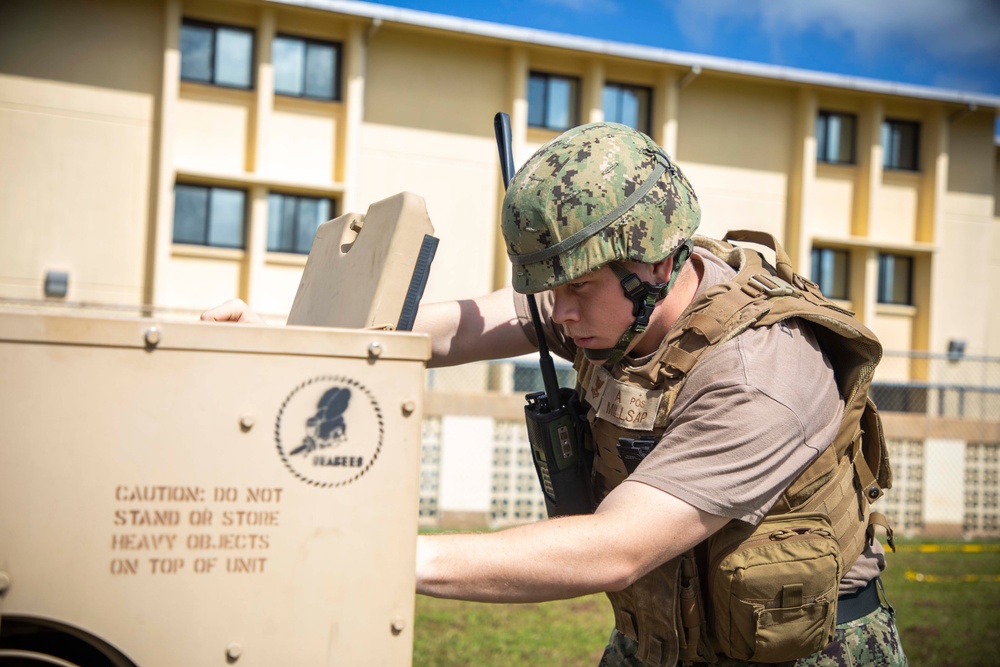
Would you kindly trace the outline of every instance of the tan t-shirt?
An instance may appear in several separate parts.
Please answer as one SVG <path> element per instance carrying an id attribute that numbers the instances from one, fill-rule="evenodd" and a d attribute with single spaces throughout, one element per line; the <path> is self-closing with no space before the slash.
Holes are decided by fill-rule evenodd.
<path id="1" fill-rule="evenodd" d="M 757 525 L 795 478 L 827 447 L 837 433 L 844 407 L 836 387 L 833 371 L 807 323 L 792 319 L 769 327 L 749 330 L 706 354 L 690 373 L 669 414 L 670 423 L 658 444 L 629 477 L 668 493 L 708 513 Z M 840 594 L 851 592 L 873 579 L 884 566 L 884 553 L 879 546 L 865 551 L 840 583 Z M 558 325 L 551 322 L 552 293 L 544 293 L 538 300 L 551 352 L 572 361 L 577 350 Z M 698 295 L 711 286 L 732 279 L 736 271 L 710 253 L 697 249 L 693 258 L 704 269 Z M 517 298 L 517 309 L 530 340 L 535 341 L 524 297 Z M 639 364 L 644 360 L 627 360 L 622 362 Z"/>

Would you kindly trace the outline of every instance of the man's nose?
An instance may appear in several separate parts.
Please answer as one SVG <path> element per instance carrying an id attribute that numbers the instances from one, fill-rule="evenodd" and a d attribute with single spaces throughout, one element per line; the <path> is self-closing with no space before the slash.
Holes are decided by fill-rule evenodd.
<path id="1" fill-rule="evenodd" d="M 578 321 L 579 317 L 576 300 L 565 288 L 557 288 L 553 290 L 554 301 L 552 315 L 552 319 L 554 323 L 562 325 L 568 322 L 573 322 Z"/>

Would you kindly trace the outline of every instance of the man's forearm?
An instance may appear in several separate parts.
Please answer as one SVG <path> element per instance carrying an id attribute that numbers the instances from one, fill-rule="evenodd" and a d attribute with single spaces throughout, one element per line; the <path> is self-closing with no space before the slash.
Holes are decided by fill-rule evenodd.
<path id="1" fill-rule="evenodd" d="M 427 535 L 419 537 L 417 563 L 417 592 L 425 595 L 485 602 L 535 602 L 567 598 L 620 588 L 626 583 L 627 568 L 616 568 L 606 549 L 598 549 L 599 541 L 583 537 L 594 533 L 594 527 L 586 524 L 603 521 L 595 516 L 557 519 L 490 533 Z"/>
<path id="2" fill-rule="evenodd" d="M 413 331 L 430 334 L 432 341 L 432 357 L 429 367 L 448 366 L 489 359 L 508 358 L 529 352 L 534 349 L 518 322 L 513 300 L 513 292 L 509 287 L 474 299 L 421 305 L 413 327 Z"/>
<path id="3" fill-rule="evenodd" d="M 460 304 L 456 301 L 428 304 L 421 304 L 414 322 L 413 332 L 430 334 L 431 339 L 432 357 L 427 366 L 436 367 L 448 365 L 447 359 L 460 322 Z"/>
<path id="4" fill-rule="evenodd" d="M 618 487 L 603 501 L 596 514 L 564 517 L 490 533 L 430 535 L 419 537 L 417 557 L 417 591 L 425 595 L 486 602 L 534 602 L 574 597 L 596 592 L 620 590 L 660 564 L 683 553 L 722 527 L 729 519 L 708 514 L 666 493 L 641 483 L 627 481 Z"/>

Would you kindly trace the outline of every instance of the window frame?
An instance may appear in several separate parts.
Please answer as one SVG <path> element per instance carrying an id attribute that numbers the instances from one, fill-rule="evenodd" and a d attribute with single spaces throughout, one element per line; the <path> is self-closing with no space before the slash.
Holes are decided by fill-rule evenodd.
<path id="1" fill-rule="evenodd" d="M 180 78 L 182 82 L 216 86 L 233 90 L 252 91 L 256 89 L 256 58 L 257 40 L 256 31 L 252 28 L 183 17 L 181 23 L 181 33 L 185 25 L 201 28 L 207 28 L 212 30 L 210 53 L 211 80 L 207 80 L 192 78 L 186 78 L 183 73 L 183 50 L 180 43 L 183 37 L 179 33 L 178 42 L 178 49 L 181 60 L 180 73 Z M 240 86 L 218 82 L 215 60 L 217 36 L 219 28 L 250 34 L 251 44 L 249 58 L 249 80 L 247 86 Z"/>
<path id="2" fill-rule="evenodd" d="M 823 295 L 827 298 L 835 300 L 850 301 L 851 259 L 851 253 L 849 249 L 820 246 L 814 246 L 810 253 L 810 280 L 818 285 Z M 841 255 L 845 258 L 843 280 L 844 294 L 835 293 L 831 290 L 826 289 L 820 272 L 820 268 L 817 264 L 817 258 L 821 264 L 824 256 L 834 256 Z"/>
<path id="3" fill-rule="evenodd" d="M 267 195 L 268 203 L 268 217 L 266 225 L 266 239 L 265 248 L 267 252 L 302 255 L 308 255 L 309 249 L 303 251 L 294 249 L 296 245 L 298 228 L 297 219 L 301 200 L 327 201 L 329 205 L 328 213 L 330 217 L 320 221 L 317 225 L 337 217 L 337 200 L 332 197 L 305 195 L 279 191 L 269 191 Z M 283 198 L 282 207 L 285 199 L 295 199 L 295 210 L 292 234 L 293 238 L 292 249 L 283 248 L 273 249 L 270 245 L 270 233 L 272 221 L 270 217 L 271 196 L 278 196 Z M 278 235 L 280 240 L 281 236 L 280 232 L 283 228 L 284 220 L 283 213 L 279 212 L 280 219 L 279 224 L 283 225 Z M 310 249 L 315 236 L 315 230 L 310 241 Z"/>
<path id="4" fill-rule="evenodd" d="M 248 193 L 246 189 L 236 187 L 207 185 L 202 183 L 175 181 L 174 186 L 174 212 L 173 216 L 171 240 L 174 245 L 182 245 L 217 248 L 245 250 L 247 241 Z M 241 245 L 233 245 L 209 243 L 211 226 L 212 194 L 214 190 L 225 190 L 239 192 L 243 194 L 243 200 L 241 226 Z M 199 243 L 184 240 L 178 241 L 175 236 L 177 219 L 176 200 L 176 190 L 177 186 L 205 189 L 208 193 L 205 204 L 203 242 Z"/>
<path id="5" fill-rule="evenodd" d="M 857 114 L 845 112 L 825 110 L 819 110 L 817 114 L 817 162 L 825 164 L 840 165 L 857 165 L 857 138 L 858 118 Z M 832 160 L 828 158 L 829 149 L 829 126 L 828 122 L 831 117 L 837 117 L 851 120 L 851 135 L 849 155 L 846 160 Z M 823 135 L 821 140 L 818 124 L 825 119 Z"/>
<path id="6" fill-rule="evenodd" d="M 531 69 L 528 74 L 528 127 L 560 132 L 565 131 L 579 124 L 580 110 L 580 89 L 581 83 L 579 77 L 545 72 Z M 545 124 L 548 117 L 550 108 L 549 103 L 550 83 L 554 80 L 563 80 L 571 83 L 571 94 L 568 123 L 566 127 L 562 127 Z M 532 124 L 531 101 L 531 96 L 530 92 L 532 79 L 544 79 L 545 85 L 542 114 L 543 124 Z"/>
<path id="7" fill-rule="evenodd" d="M 880 141 L 883 152 L 883 168 L 887 170 L 910 172 L 920 172 L 920 163 L 921 123 L 918 121 L 894 118 L 883 119 Z M 897 135 L 891 130 L 904 127 L 913 128 L 912 165 L 890 163 L 890 158 L 893 153 L 894 140 Z M 889 143 L 886 142 L 886 129 L 889 129 Z"/>
<path id="8" fill-rule="evenodd" d="M 878 252 L 878 268 L 877 291 L 876 299 L 878 304 L 908 306 L 913 306 L 913 286 L 915 263 L 915 258 L 911 255 L 888 252 Z M 895 291 L 887 278 L 890 272 L 895 276 L 895 267 L 893 266 L 898 259 L 903 259 L 907 261 L 906 278 L 906 296 L 904 301 L 894 300 L 892 296 Z"/>
<path id="9" fill-rule="evenodd" d="M 620 123 L 623 121 L 617 120 L 607 120 L 607 109 L 604 108 L 604 95 L 609 89 L 613 89 L 619 94 L 626 91 L 640 91 L 645 94 L 645 109 L 644 118 L 639 118 L 638 121 L 639 126 L 633 128 L 648 135 L 651 134 L 653 94 L 653 90 L 651 87 L 615 81 L 606 81 L 602 89 L 602 109 L 605 115 L 605 120 L 609 122 L 616 122 Z M 643 109 L 640 104 L 640 111 Z"/>
<path id="10" fill-rule="evenodd" d="M 306 54 L 302 74 L 303 79 L 302 86 L 303 94 L 297 94 L 282 92 L 277 89 L 277 76 L 274 77 L 274 93 L 285 97 L 331 102 L 342 102 L 342 80 L 343 46 L 342 42 L 329 41 L 287 33 L 276 33 L 272 41 L 271 62 L 274 67 L 274 40 L 279 39 L 297 40 L 303 42 L 308 54 L 308 49 L 311 44 L 320 46 L 333 47 L 335 54 L 333 77 L 332 97 L 326 97 L 306 94 L 305 82 L 307 78 L 306 62 L 309 62 Z"/>

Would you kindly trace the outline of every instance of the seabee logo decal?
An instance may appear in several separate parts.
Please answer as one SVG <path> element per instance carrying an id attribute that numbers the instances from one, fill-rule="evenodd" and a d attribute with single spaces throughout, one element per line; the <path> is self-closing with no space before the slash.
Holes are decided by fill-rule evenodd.
<path id="1" fill-rule="evenodd" d="M 278 413 L 275 426 L 275 436 L 278 452 L 286 467 L 303 482 L 320 487 L 338 487 L 351 483 L 363 476 L 376 461 L 381 449 L 384 431 L 382 411 L 370 390 L 356 380 L 339 376 L 320 376 L 303 382 L 288 395 Z"/>
<path id="2" fill-rule="evenodd" d="M 324 448 L 338 445 L 346 439 L 346 425 L 343 415 L 349 404 L 351 393 L 349 389 L 341 387 L 334 387 L 323 394 L 317 406 L 317 413 L 307 420 L 308 433 L 300 446 L 291 452 L 291 457 L 300 454 L 308 454 L 317 448 Z"/>

